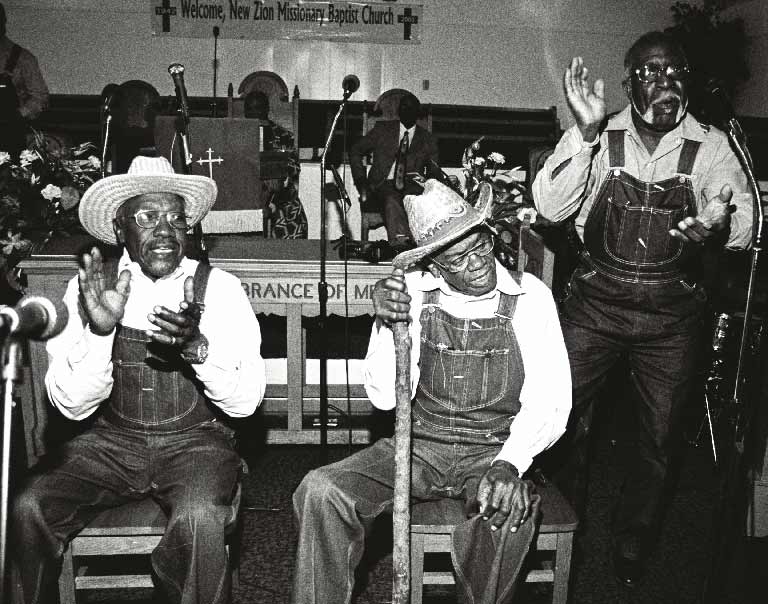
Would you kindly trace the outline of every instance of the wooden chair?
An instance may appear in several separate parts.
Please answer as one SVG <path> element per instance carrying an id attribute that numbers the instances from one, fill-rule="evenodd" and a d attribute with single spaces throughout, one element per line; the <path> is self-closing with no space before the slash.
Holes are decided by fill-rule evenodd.
<path id="1" fill-rule="evenodd" d="M 537 486 L 537 491 L 541 496 L 541 520 L 535 540 L 520 576 L 525 578 L 525 582 L 547 582 L 553 585 L 552 604 L 567 604 L 574 531 L 579 527 L 576 514 L 563 496 L 551 482 L 543 486 Z M 412 507 L 411 526 L 411 604 L 422 604 L 423 585 L 438 584 L 455 584 L 453 570 L 433 571 L 424 571 L 425 554 L 446 553 L 451 552 L 451 538 L 454 527 L 465 519 L 463 501 L 449 499 L 417 504 Z M 535 567 L 533 561 L 539 558 L 543 551 L 547 556 Z"/>
<path id="2" fill-rule="evenodd" d="M 153 583 L 151 574 L 117 574 L 101 575 L 93 574 L 93 568 L 84 563 L 77 564 L 75 558 L 87 558 L 136 555 L 149 555 L 159 543 L 165 531 L 167 518 L 159 505 L 150 498 L 130 503 L 101 513 L 70 541 L 63 554 L 59 584 L 60 604 L 76 604 L 78 590 L 104 590 L 134 588 L 153 588 Z M 236 522 L 232 525 L 227 545 L 233 574 L 232 585 L 238 582 L 240 526 L 238 513 Z M 235 497 L 235 504 L 239 511 L 241 488 L 239 484 Z"/>
<path id="3" fill-rule="evenodd" d="M 394 88 L 384 92 L 379 96 L 371 109 L 369 109 L 369 103 L 364 104 L 363 119 L 363 135 L 369 133 L 378 121 L 399 120 L 398 112 L 400 100 L 404 94 L 413 94 L 406 89 Z M 384 220 L 381 212 L 373 208 L 361 208 L 361 232 L 360 239 L 364 242 L 368 241 L 369 231 L 384 226 Z M 422 116 L 417 120 L 417 124 L 430 132 L 432 131 L 432 121 L 430 107 L 422 105 Z"/>

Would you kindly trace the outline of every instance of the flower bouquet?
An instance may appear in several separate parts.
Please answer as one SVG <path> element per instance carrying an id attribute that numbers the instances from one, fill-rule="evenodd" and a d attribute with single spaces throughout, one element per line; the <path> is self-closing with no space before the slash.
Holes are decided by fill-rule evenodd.
<path id="1" fill-rule="evenodd" d="M 21 290 L 13 272 L 18 262 L 42 246 L 54 236 L 64 236 L 81 230 L 78 218 L 77 207 L 82 194 L 100 175 L 100 161 L 92 153 L 96 148 L 92 143 L 85 143 L 73 148 L 56 151 L 48 149 L 44 135 L 36 132 L 33 141 L 29 148 L 22 151 L 18 161 L 14 161 L 7 152 L 0 151 L 0 276 L 14 289 Z"/>
<path id="2" fill-rule="evenodd" d="M 472 204 L 476 201 L 480 184 L 485 181 L 492 186 L 493 192 L 492 214 L 489 221 L 498 234 L 496 256 L 507 268 L 515 269 L 518 251 L 516 250 L 519 234 L 518 225 L 528 226 L 537 220 L 537 212 L 525 196 L 526 186 L 512 174 L 520 170 L 520 166 L 505 170 L 501 170 L 506 160 L 504 156 L 497 152 L 491 152 L 485 157 L 479 154 L 481 143 L 484 137 L 480 137 L 464 150 L 462 160 L 463 172 L 465 177 L 464 196 Z"/>

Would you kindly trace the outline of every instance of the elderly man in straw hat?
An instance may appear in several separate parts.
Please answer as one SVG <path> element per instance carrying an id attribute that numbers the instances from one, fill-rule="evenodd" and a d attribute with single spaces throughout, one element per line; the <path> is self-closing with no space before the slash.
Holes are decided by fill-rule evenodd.
<path id="1" fill-rule="evenodd" d="M 532 495 L 522 477 L 536 455 L 554 443 L 563 434 L 570 409 L 570 372 L 555 305 L 547 287 L 531 274 L 511 274 L 493 258 L 494 234 L 486 225 L 492 200 L 490 185 L 483 185 L 475 208 L 439 181 L 428 180 L 422 195 L 406 197 L 405 206 L 417 247 L 399 254 L 394 263 L 400 266 L 419 265 L 405 274 L 400 269 L 375 285 L 373 296 L 376 317 L 365 365 L 366 391 L 374 406 L 386 410 L 395 406 L 395 352 L 391 324 L 408 320 L 413 343 L 411 372 L 413 403 L 412 496 L 419 501 L 449 497 L 463 500 L 480 513 L 471 522 L 477 531 L 511 530 L 529 539 L 517 550 L 522 556 L 532 536 L 530 517 Z M 387 438 L 340 462 L 309 472 L 293 496 L 299 531 L 293 599 L 294 603 L 349 603 L 357 564 L 362 556 L 365 535 L 375 517 L 393 506 L 394 440 Z M 469 552 L 469 562 L 484 563 Z"/>
<path id="2" fill-rule="evenodd" d="M 65 543 L 102 510 L 151 496 L 168 515 L 167 531 L 152 556 L 153 569 L 170 602 L 213 604 L 230 600 L 225 531 L 234 519 L 241 461 L 233 446 L 233 432 L 226 419 L 250 416 L 261 401 L 265 385 L 264 363 L 260 355 L 260 328 L 237 278 L 186 257 L 187 233 L 211 209 L 217 194 L 215 182 L 207 177 L 176 175 L 166 159 L 138 156 L 127 173 L 97 181 L 84 195 L 78 211 L 84 228 L 101 242 L 123 246 L 122 258 L 114 262 L 104 260 L 97 247 L 83 257 L 79 274 L 69 282 L 64 298 L 70 320 L 62 333 L 48 342 L 50 365 L 45 381 L 51 401 L 66 418 L 80 420 L 96 416 L 89 430 L 65 444 L 23 487 L 15 503 L 12 522 L 13 589 L 18 602 L 46 604 L 57 600 L 47 590 Z"/>

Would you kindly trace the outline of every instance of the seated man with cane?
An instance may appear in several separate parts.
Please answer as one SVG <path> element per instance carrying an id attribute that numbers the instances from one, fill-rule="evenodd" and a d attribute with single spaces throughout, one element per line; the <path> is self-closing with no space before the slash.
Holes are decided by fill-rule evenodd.
<path id="1" fill-rule="evenodd" d="M 15 502 L 11 523 L 12 589 L 15 603 L 45 604 L 56 599 L 48 592 L 66 542 L 101 511 L 151 496 L 169 516 L 165 534 L 152 555 L 153 570 L 170 602 L 216 604 L 228 602 L 230 577 L 224 533 L 235 520 L 236 504 L 233 500 L 242 468 L 227 419 L 251 416 L 263 397 L 265 382 L 259 325 L 237 277 L 186 257 L 187 232 L 208 213 L 218 194 L 215 182 L 205 176 L 175 175 L 167 159 L 137 156 L 126 173 L 99 180 L 85 192 L 78 211 L 85 230 L 104 243 L 124 246 L 119 261 L 104 260 L 97 247 L 82 257 L 82 267 L 68 285 L 64 298 L 70 320 L 60 335 L 47 342 L 50 364 L 45 381 L 48 394 L 59 411 L 69 419 L 82 420 L 96 414 L 93 425 L 53 454 L 24 485 Z"/>
<path id="2" fill-rule="evenodd" d="M 366 392 L 374 405 L 382 410 L 395 407 L 395 347 L 391 325 L 408 320 L 413 347 L 411 355 L 411 390 L 413 398 L 412 499 L 424 501 L 448 497 L 465 501 L 473 516 L 470 530 L 490 535 L 499 528 L 516 534 L 505 539 L 511 555 L 504 560 L 513 566 L 525 554 L 533 536 L 532 510 L 533 492 L 522 477 L 536 455 L 551 445 L 563 434 L 570 409 L 570 371 L 554 301 L 548 288 L 533 275 L 507 272 L 493 256 L 494 234 L 486 223 L 493 200 L 490 185 L 482 184 L 476 208 L 437 180 L 428 180 L 422 195 L 405 197 L 405 206 L 417 246 L 395 258 L 400 265 L 421 264 L 405 273 L 398 269 L 375 285 L 373 299 L 376 316 L 365 365 Z M 339 462 L 309 472 L 293 496 L 299 536 L 292 602 L 297 604 L 350 602 L 356 567 L 362 556 L 365 537 L 377 515 L 392 509 L 395 466 L 395 439 L 383 438 L 370 447 Z M 463 564 L 489 564 L 464 546 L 454 535 L 454 559 Z M 498 588 L 498 593 L 511 589 L 511 585 Z M 475 592 L 475 586 L 461 586 Z"/>

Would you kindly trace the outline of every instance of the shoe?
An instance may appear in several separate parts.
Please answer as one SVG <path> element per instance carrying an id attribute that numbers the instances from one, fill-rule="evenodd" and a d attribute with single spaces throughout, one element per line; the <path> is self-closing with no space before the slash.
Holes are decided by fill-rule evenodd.
<path id="1" fill-rule="evenodd" d="M 635 587 L 640 580 L 645 570 L 645 562 L 641 553 L 641 546 L 638 538 L 626 538 L 616 545 L 613 556 L 614 573 L 617 580 L 621 585 L 629 588 Z"/>

